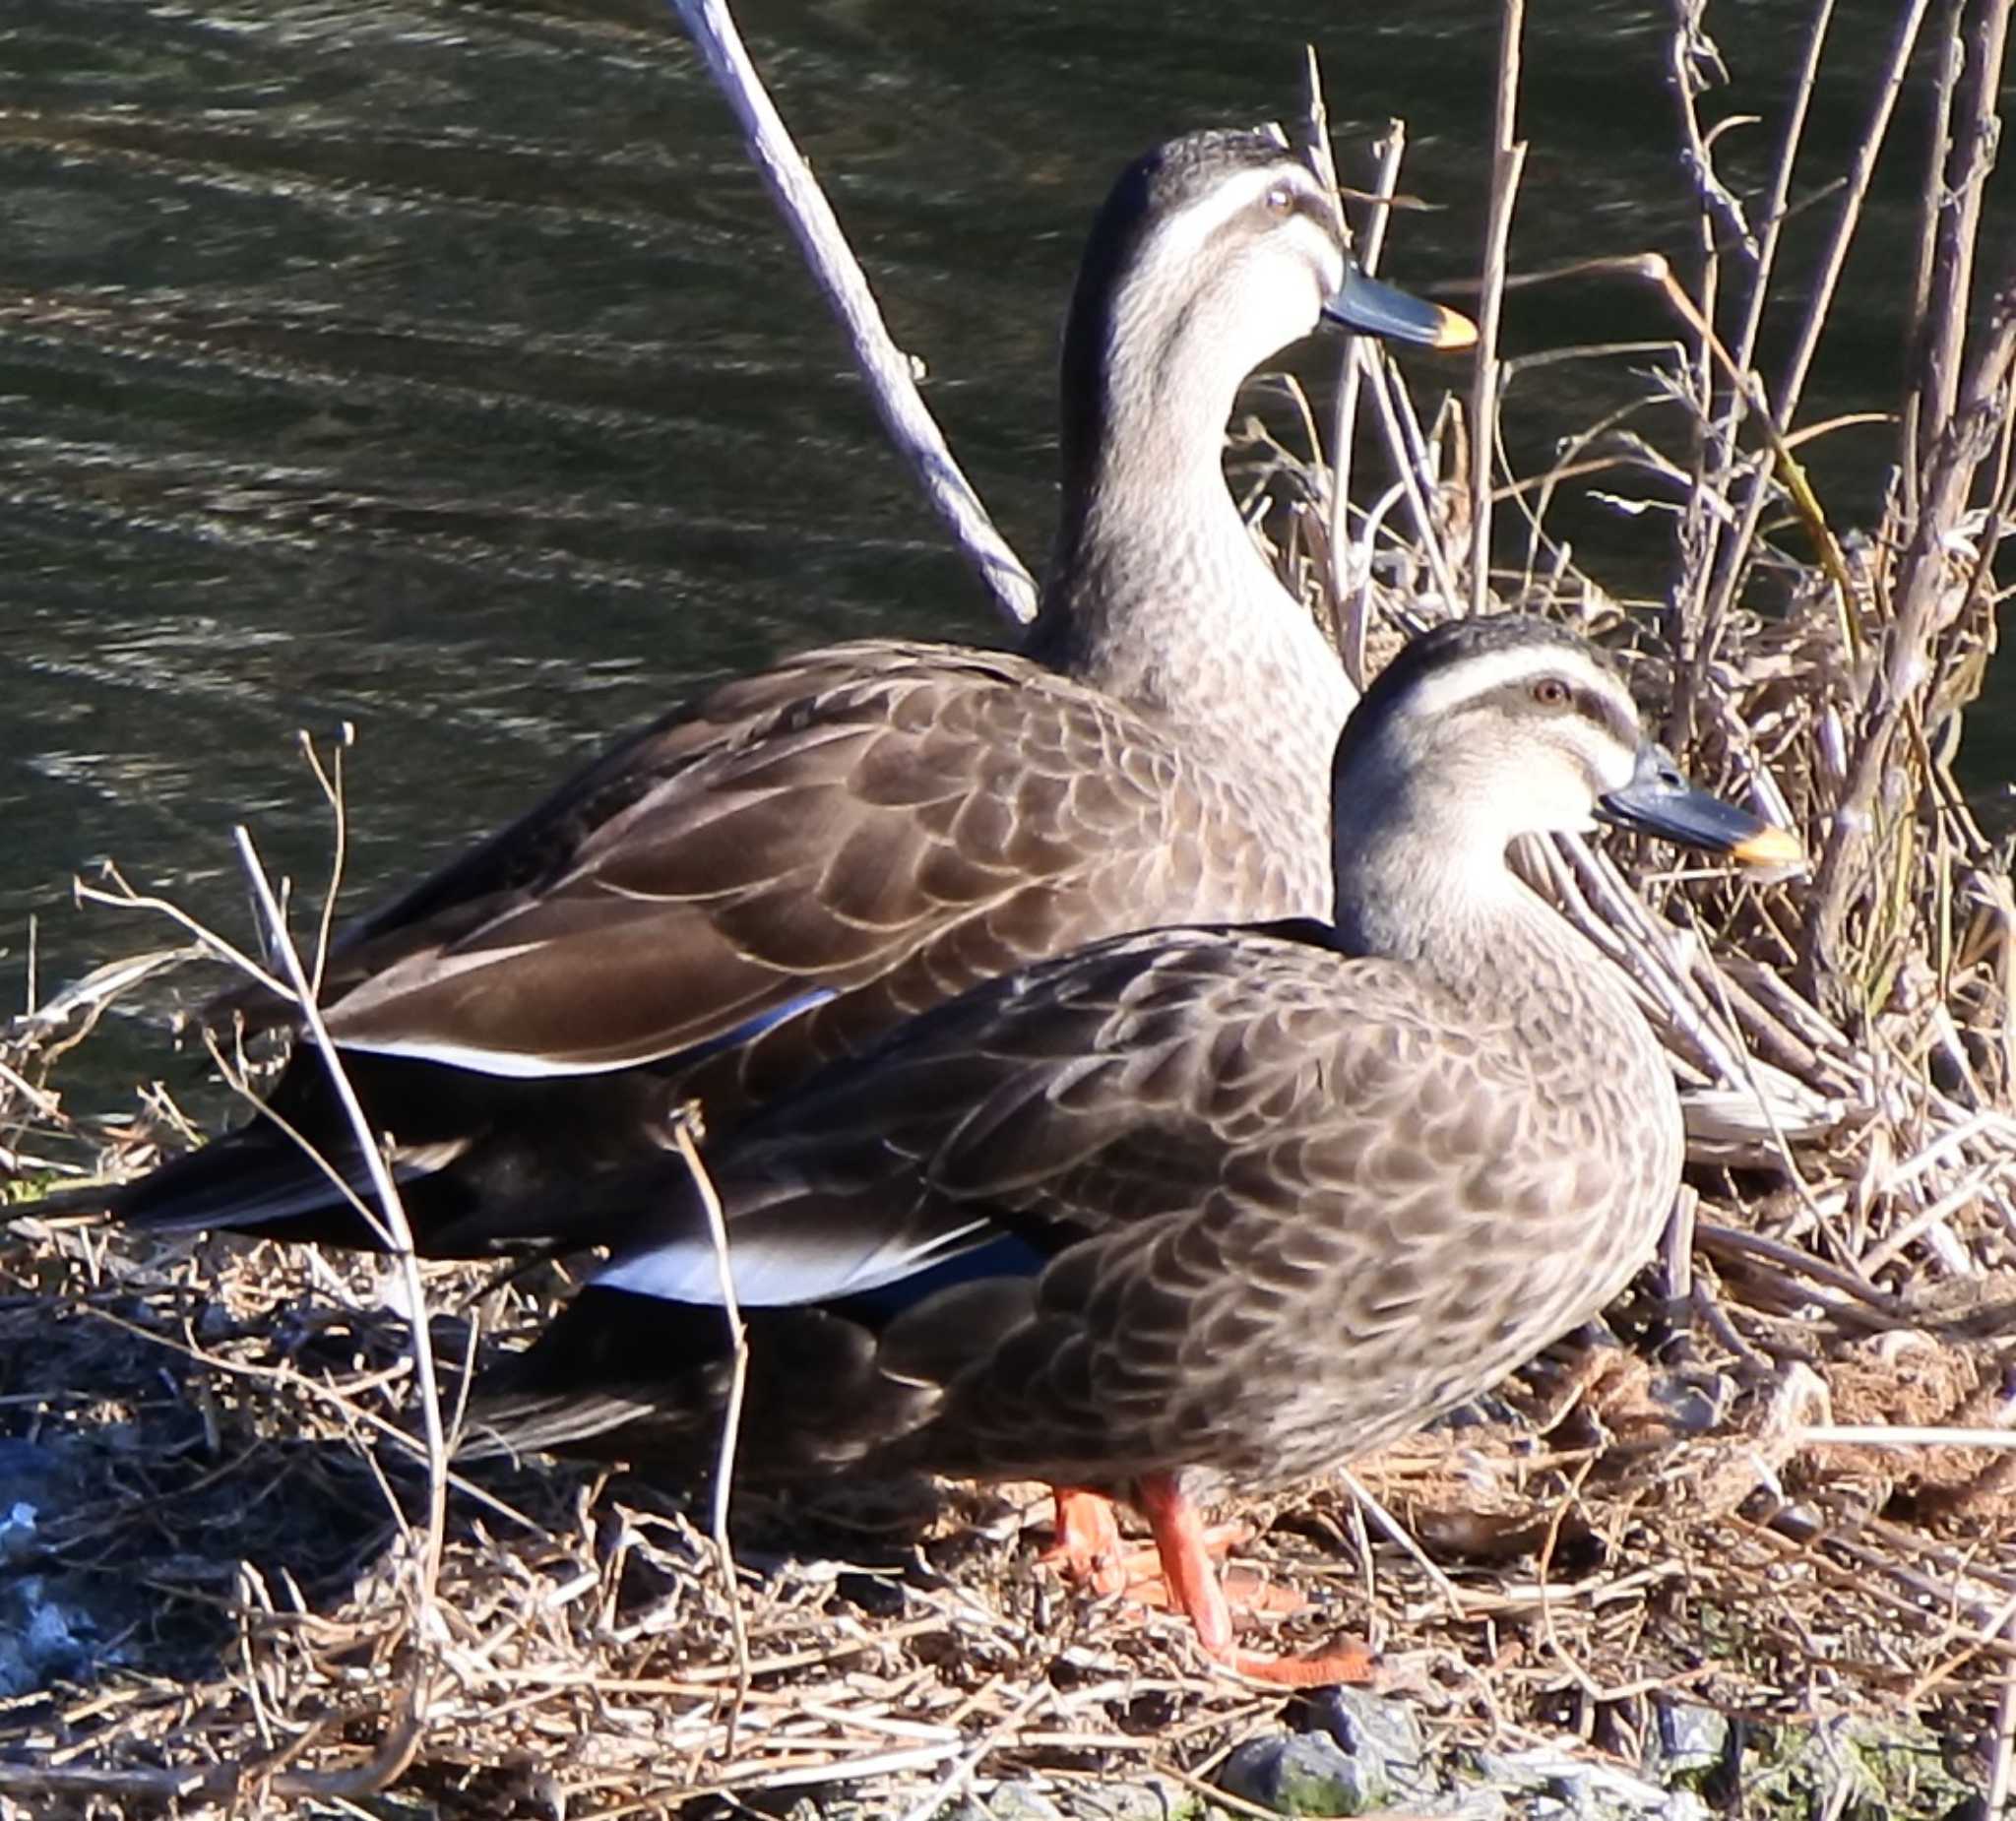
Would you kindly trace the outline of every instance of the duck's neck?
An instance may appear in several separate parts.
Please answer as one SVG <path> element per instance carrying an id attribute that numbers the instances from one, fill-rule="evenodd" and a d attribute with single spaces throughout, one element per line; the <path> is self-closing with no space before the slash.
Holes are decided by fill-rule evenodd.
<path id="1" fill-rule="evenodd" d="M 1174 347 L 1134 362 L 1073 360 L 1068 346 L 1064 378 L 1063 492 L 1059 533 L 1041 610 L 1027 647 L 1032 656 L 1153 716 L 1166 718 L 1187 753 L 1201 764 L 1264 782 L 1290 807 L 1314 855 L 1326 852 L 1329 760 L 1336 736 L 1355 698 L 1333 647 L 1271 573 L 1232 504 L 1220 462 L 1225 428 L 1241 373 Z"/>
<path id="2" fill-rule="evenodd" d="M 1548 1050 L 1536 1064 L 1577 1078 L 1592 1068 L 1645 1075 L 1648 1094 L 1670 1079 L 1654 1038 L 1618 970 L 1509 868 L 1502 851 L 1469 837 L 1460 825 L 1461 792 L 1387 790 L 1375 779 L 1359 789 L 1347 779 L 1336 793 L 1334 916 L 1343 942 L 1353 953 L 1406 962 L 1465 1007 L 1470 1027 L 1514 1026 L 1529 1055 L 1538 1043 Z"/>

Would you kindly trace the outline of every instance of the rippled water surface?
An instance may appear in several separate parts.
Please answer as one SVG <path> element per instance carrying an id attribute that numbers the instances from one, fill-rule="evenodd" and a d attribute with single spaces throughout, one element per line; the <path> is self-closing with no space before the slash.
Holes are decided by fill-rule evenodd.
<path id="1" fill-rule="evenodd" d="M 666 14 L 647 0 L 225 0 L 220 4 L 9 0 L 0 20 L 0 988 L 19 1006 L 33 911 L 44 986 L 158 932 L 67 903 L 67 876 L 98 855 L 243 931 L 227 829 L 247 819 L 274 862 L 319 880 L 330 846 L 319 795 L 292 754 L 293 730 L 357 726 L 350 768 L 352 904 L 526 805 L 573 754 L 666 704 L 689 679 L 808 643 L 879 629 L 991 639 L 999 629 L 886 450 L 833 329 L 746 163 L 738 134 Z M 904 344 L 929 362 L 933 408 L 1014 543 L 1040 563 L 1051 497 L 1050 373 L 1057 320 L 1085 221 L 1118 165 L 1172 130 L 1293 110 L 1304 38 L 1323 53 L 1336 124 L 1359 152 L 1390 114 L 1412 123 L 1408 186 L 1440 207 L 1403 221 L 1388 266 L 1417 284 L 1475 266 L 1496 30 L 1476 0 L 1332 6 L 1159 0 L 990 0 L 985 6 L 774 1 L 738 9 L 751 48 L 825 180 Z M 1523 129 L 1533 138 L 1515 257 L 1522 264 L 1691 243 L 1692 202 L 1673 145 L 1665 8 L 1534 0 Z M 1909 193 L 1882 196 L 1827 344 L 1820 383 L 1838 409 L 1889 406 Z M 1750 0 L 1713 16 L 1739 81 L 1722 107 L 1770 109 L 1784 87 L 1805 6 Z M 1513 348 L 1663 332 L 1643 300 L 1595 284 L 1511 303 Z M 1844 156 L 1890 6 L 1844 5 L 1850 67 L 1815 118 L 1815 159 Z M 1580 370 L 1537 382 L 1523 405 L 1536 451 L 1620 395 Z M 1647 523 L 1588 532 L 1623 571 L 1656 576 L 1664 532 Z M 1867 502 L 1884 445 L 1874 436 L 1835 457 L 1837 498 Z"/>

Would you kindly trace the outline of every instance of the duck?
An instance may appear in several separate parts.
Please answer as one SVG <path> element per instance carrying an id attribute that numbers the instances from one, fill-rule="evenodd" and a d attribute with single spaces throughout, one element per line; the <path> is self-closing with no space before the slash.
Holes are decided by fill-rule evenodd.
<path id="1" fill-rule="evenodd" d="M 1128 165 L 1095 218 L 1072 296 L 1060 360 L 1061 520 L 1039 612 L 1019 653 L 886 638 L 832 645 L 712 687 L 613 746 L 525 815 L 341 933 L 319 992 L 323 1022 L 388 1157 L 421 1254 L 467 1258 L 565 1248 L 550 1210 L 591 1224 L 603 1211 L 596 1192 L 665 1152 L 677 1110 L 696 1100 L 718 1130 L 881 1032 L 981 980 L 1096 938 L 1157 923 L 1320 913 L 1329 886 L 1322 764 L 1355 696 L 1336 652 L 1262 559 L 1226 486 L 1220 451 L 1237 388 L 1258 363 L 1324 324 L 1442 349 L 1475 340 L 1467 319 L 1371 280 L 1354 263 L 1334 200 L 1277 129 L 1211 129 L 1170 140 Z M 368 1174 L 318 1049 L 301 1040 L 251 1121 L 112 1194 L 109 1213 L 126 1225 L 385 1247 L 390 1235 L 368 1212 Z M 211 1010 L 254 1026 L 290 1024 L 295 1009 L 240 992 Z"/>
<path id="2" fill-rule="evenodd" d="M 1693 786 L 1647 736 L 1618 670 L 1581 635 L 1533 615 L 1455 619 L 1415 636 L 1377 676 L 1341 732 L 1330 773 L 1334 897 L 1327 917 L 1171 927 L 1102 939 L 968 989 L 777 1100 L 704 1151 L 749 1350 L 734 1470 L 761 1482 L 912 1472 L 1056 1488 L 1060 1559 L 1093 1579 L 1113 1564 L 1116 1498 L 1146 1516 L 1167 1593 L 1211 1660 L 1271 1682 L 1303 1685 L 1359 1671 L 1362 1651 L 1285 1659 L 1239 1648 L 1199 1515 L 1217 1502 L 1319 1476 L 1476 1396 L 1599 1311 L 1651 1257 L 1680 1182 L 1683 1126 L 1671 1070 L 1622 973 L 1507 865 L 1513 838 L 1607 824 L 1758 864 L 1795 861 L 1796 838 Z M 732 1352 L 714 1243 L 695 1176 L 669 1159 L 647 1196 L 654 1209 L 530 1346 L 486 1370 L 473 1398 L 474 1451 L 546 1450 L 703 1470 L 715 1459 Z"/>

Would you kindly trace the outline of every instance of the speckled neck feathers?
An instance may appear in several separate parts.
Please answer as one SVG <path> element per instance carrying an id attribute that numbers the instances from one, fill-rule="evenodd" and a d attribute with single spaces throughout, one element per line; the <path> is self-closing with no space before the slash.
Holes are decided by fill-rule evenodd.
<path id="1" fill-rule="evenodd" d="M 1520 834 L 1585 827 L 1596 791 L 1630 775 L 1639 738 L 1635 710 L 1620 681 L 1588 647 L 1534 622 L 1516 618 L 1448 628 L 1416 643 L 1374 684 L 1340 741 L 1333 774 L 1335 922 L 1350 952 L 1404 962 L 1458 1006 L 1467 1029 L 1503 1033 L 1559 1100 L 1610 1109 L 1620 1130 L 1649 1132 L 1676 1169 L 1679 1116 L 1670 1069 L 1620 972 L 1510 869 L 1506 848 Z M 1587 694 L 1587 713 L 1556 714 L 1536 706 L 1530 689 L 1537 678 L 1562 675 Z"/>
<path id="2" fill-rule="evenodd" d="M 1072 303 L 1062 355 L 1062 500 L 1052 570 L 1028 654 L 1147 712 L 1166 719 L 1198 764 L 1252 784 L 1276 819 L 1279 846 L 1308 856 L 1320 900 L 1329 811 L 1321 784 L 1338 731 L 1355 699 L 1334 650 L 1269 571 L 1232 504 L 1222 470 L 1223 435 L 1240 383 L 1258 362 L 1316 326 L 1318 309 L 1343 254 L 1333 226 L 1307 227 L 1301 248 L 1270 249 L 1264 260 L 1240 242 L 1240 215 L 1254 189 L 1282 173 L 1286 154 L 1268 134 L 1202 135 L 1141 160 L 1115 188 L 1095 224 Z"/>

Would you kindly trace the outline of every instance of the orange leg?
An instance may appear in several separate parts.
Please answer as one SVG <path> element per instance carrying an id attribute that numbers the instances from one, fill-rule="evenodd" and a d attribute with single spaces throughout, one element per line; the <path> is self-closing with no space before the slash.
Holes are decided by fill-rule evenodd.
<path id="1" fill-rule="evenodd" d="M 1058 1568 L 1074 1581 L 1101 1595 L 1125 1591 L 1128 1578 L 1127 1558 L 1110 1499 L 1085 1488 L 1054 1486 L 1054 1541 L 1039 1559 Z"/>
<path id="2" fill-rule="evenodd" d="M 1111 1500 L 1081 1487 L 1053 1487 L 1055 1504 L 1054 1540 L 1038 1558 L 1089 1592 L 1098 1596 L 1120 1595 L 1136 1604 L 1166 1608 L 1171 1602 L 1159 1548 L 1127 1545 L 1121 1538 Z M 1236 1572 L 1228 1577 L 1227 1591 L 1231 1609 L 1281 1615 L 1300 1610 L 1306 1602 L 1292 1591 L 1270 1587 L 1261 1578 Z M 1251 1526 L 1228 1522 L 1200 1531 L 1201 1544 L 1210 1557 L 1219 1558 L 1251 1538 Z"/>
<path id="3" fill-rule="evenodd" d="M 1172 1475 L 1144 1476 L 1136 1485 L 1136 1500 L 1149 1520 L 1167 1584 L 1171 1606 L 1190 1616 L 1205 1654 L 1240 1674 L 1290 1688 L 1368 1681 L 1373 1673 L 1372 1656 L 1363 1645 L 1351 1644 L 1324 1656 L 1304 1659 L 1283 1659 L 1237 1649 L 1233 1644 L 1230 1607 L 1206 1546 L 1206 1533 L 1193 1506 L 1183 1497 Z"/>

